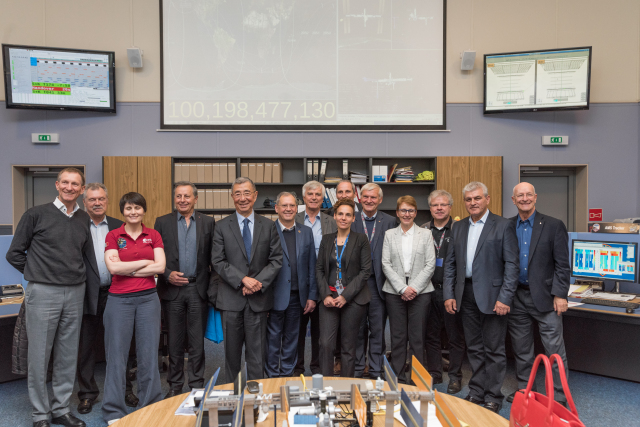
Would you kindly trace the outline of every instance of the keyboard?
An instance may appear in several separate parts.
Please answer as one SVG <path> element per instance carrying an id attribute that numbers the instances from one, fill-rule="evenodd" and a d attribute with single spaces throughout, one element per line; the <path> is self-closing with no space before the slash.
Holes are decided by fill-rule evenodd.
<path id="1" fill-rule="evenodd" d="M 640 304 L 631 302 L 610 300 L 597 298 L 584 298 L 580 300 L 580 302 L 588 304 L 616 307 L 628 309 L 636 309 L 640 307 Z"/>

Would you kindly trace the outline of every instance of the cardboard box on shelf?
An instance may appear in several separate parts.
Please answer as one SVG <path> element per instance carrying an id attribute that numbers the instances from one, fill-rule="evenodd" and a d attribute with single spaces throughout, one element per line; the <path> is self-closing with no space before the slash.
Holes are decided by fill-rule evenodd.
<path id="1" fill-rule="evenodd" d="M 211 189 L 206 189 L 205 192 L 206 197 L 205 198 L 205 209 L 214 209 L 214 203 L 213 190 Z"/>

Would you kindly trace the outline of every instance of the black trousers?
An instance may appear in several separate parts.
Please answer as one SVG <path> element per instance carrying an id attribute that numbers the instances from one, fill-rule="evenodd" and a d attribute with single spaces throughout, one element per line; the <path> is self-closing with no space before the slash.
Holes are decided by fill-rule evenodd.
<path id="1" fill-rule="evenodd" d="M 361 325 L 358 338 L 358 344 L 356 360 L 356 376 L 362 376 L 366 364 L 367 348 L 368 346 L 368 354 L 369 374 L 373 379 L 380 377 L 384 378 L 383 363 L 383 355 L 386 351 L 385 330 L 387 319 L 387 311 L 385 302 L 381 297 L 378 291 L 376 282 L 370 278 L 367 283 L 369 287 L 371 295 L 371 300 L 367 307 L 366 312 Z"/>
<path id="2" fill-rule="evenodd" d="M 264 379 L 264 368 L 266 360 L 267 338 L 267 322 L 268 312 L 253 312 L 248 302 L 242 311 L 222 311 L 223 335 L 224 333 L 225 370 L 227 377 L 227 383 L 235 380 L 241 368 L 242 350 L 245 345 L 245 358 L 247 366 L 247 380 Z"/>
<path id="3" fill-rule="evenodd" d="M 425 293 L 417 295 L 412 301 L 403 301 L 401 295 L 396 294 L 386 293 L 385 298 L 387 311 L 389 318 L 391 342 L 391 359 L 390 363 L 393 370 L 400 379 L 405 378 L 405 382 L 409 383 L 410 377 L 410 371 L 405 373 L 404 368 L 407 355 L 407 340 L 412 353 L 420 363 L 424 365 L 424 342 L 425 330 L 427 326 L 427 319 L 430 309 L 431 293 Z"/>
<path id="4" fill-rule="evenodd" d="M 320 366 L 322 375 L 327 376 L 333 376 L 334 369 L 334 356 L 339 330 L 341 345 L 341 377 L 353 377 L 355 374 L 355 362 L 357 342 L 359 327 L 366 312 L 366 305 L 360 305 L 352 301 L 341 308 L 327 308 L 321 300 L 319 304 L 320 332 Z"/>
<path id="5" fill-rule="evenodd" d="M 297 374 L 305 372 L 305 347 L 306 341 L 307 325 L 311 322 L 310 328 L 311 336 L 311 352 L 310 369 L 313 374 L 320 373 L 319 354 L 319 339 L 320 335 L 319 320 L 319 307 L 317 307 L 313 312 L 305 314 L 301 314 L 300 323 L 300 328 L 298 337 L 297 358 L 297 362 L 294 371 Z M 323 304 L 321 300 L 318 305 Z"/>
<path id="6" fill-rule="evenodd" d="M 169 359 L 169 366 L 167 374 L 167 382 L 172 390 L 182 391 L 184 383 L 184 353 L 188 342 L 188 384 L 191 389 L 204 387 L 205 354 L 204 349 L 204 334 L 206 326 L 208 311 L 208 303 L 201 298 L 195 285 L 181 286 L 175 299 L 163 301 L 165 316 L 167 323 Z"/>
<path id="7" fill-rule="evenodd" d="M 77 377 L 79 387 L 78 394 L 78 399 L 89 399 L 95 402 L 100 392 L 94 377 L 96 354 L 96 345 L 98 345 L 98 337 L 104 334 L 103 316 L 108 297 L 108 287 L 99 289 L 97 311 L 96 315 L 84 314 L 82 320 L 79 347 Z M 132 384 L 127 376 L 125 396 L 132 393 Z M 129 355 L 135 356 L 135 345 L 133 339 Z"/>
<path id="8" fill-rule="evenodd" d="M 461 311 L 468 357 L 472 372 L 469 384 L 469 395 L 482 401 L 502 404 L 503 396 L 501 389 L 506 371 L 506 362 L 505 343 L 508 320 L 507 315 L 501 316 L 494 314 L 485 314 L 481 312 L 476 303 L 472 284 L 465 284 L 461 305 Z"/>
<path id="9" fill-rule="evenodd" d="M 443 373 L 442 360 L 442 344 L 441 336 L 443 326 L 448 339 L 449 347 L 449 365 L 448 374 L 450 381 L 462 381 L 462 373 L 461 368 L 465 353 L 465 347 L 464 334 L 462 322 L 462 317 L 460 313 L 454 315 L 447 313 L 444 307 L 443 290 L 441 286 L 436 288 L 432 295 L 430 312 L 427 321 L 425 344 L 427 368 L 429 372 L 434 379 L 442 378 Z"/>

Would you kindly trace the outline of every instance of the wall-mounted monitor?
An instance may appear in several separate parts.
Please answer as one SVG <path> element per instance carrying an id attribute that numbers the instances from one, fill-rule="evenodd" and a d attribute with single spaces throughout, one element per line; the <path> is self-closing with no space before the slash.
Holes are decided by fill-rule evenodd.
<path id="1" fill-rule="evenodd" d="M 415 131 L 445 129 L 445 68 L 446 0 L 377 1 L 357 0 L 257 1 L 161 0 L 161 129 L 294 131 L 309 130 Z"/>
<path id="2" fill-rule="evenodd" d="M 66 110 L 79 110 L 116 113 L 115 80 L 115 52 L 14 45 L 2 44 L 6 104 L 7 108 Z"/>
<path id="3" fill-rule="evenodd" d="M 638 279 L 637 266 L 638 268 L 638 243 L 632 243 L 577 240 L 572 240 L 572 276 L 577 278 L 604 279 L 637 283 Z"/>
<path id="4" fill-rule="evenodd" d="M 592 47 L 577 48 L 545 50 L 484 55 L 484 114 L 499 113 L 589 109 Z"/>

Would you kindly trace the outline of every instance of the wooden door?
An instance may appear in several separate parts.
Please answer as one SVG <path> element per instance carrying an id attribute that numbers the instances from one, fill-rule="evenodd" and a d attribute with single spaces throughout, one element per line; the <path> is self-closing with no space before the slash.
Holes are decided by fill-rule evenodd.
<path id="1" fill-rule="evenodd" d="M 489 192 L 490 198 L 489 208 L 491 212 L 498 215 L 502 215 L 503 198 L 502 191 L 502 156 L 471 156 L 469 163 L 469 182 L 474 181 L 479 181 L 483 183 L 487 186 Z"/>
<path id="2" fill-rule="evenodd" d="M 460 219 L 469 216 L 465 209 L 463 200 L 462 189 L 469 181 L 469 156 L 450 156 L 448 157 L 437 157 L 437 176 L 436 178 L 437 188 L 447 191 L 452 195 L 454 202 L 452 207 L 451 216 L 454 218 L 459 217 Z"/>
<path id="3" fill-rule="evenodd" d="M 119 201 L 125 193 L 138 191 L 138 158 L 134 156 L 105 156 L 103 159 L 103 183 L 107 188 L 109 199 L 109 203 L 107 211 L 107 215 L 122 220 L 124 220 L 119 208 Z"/>
<path id="4" fill-rule="evenodd" d="M 138 157 L 138 192 L 145 197 L 147 204 L 147 211 L 145 217 L 144 222 L 147 227 L 153 228 L 155 223 L 155 219 L 172 211 L 172 190 L 171 157 Z"/>

